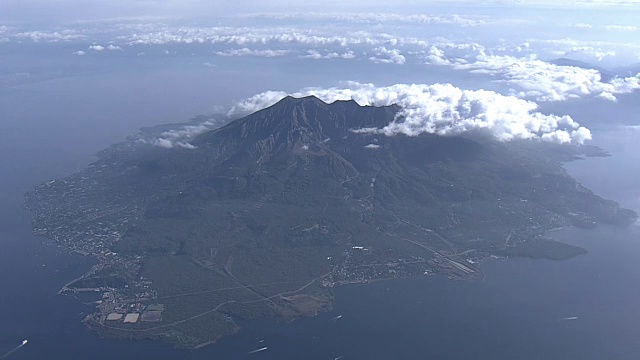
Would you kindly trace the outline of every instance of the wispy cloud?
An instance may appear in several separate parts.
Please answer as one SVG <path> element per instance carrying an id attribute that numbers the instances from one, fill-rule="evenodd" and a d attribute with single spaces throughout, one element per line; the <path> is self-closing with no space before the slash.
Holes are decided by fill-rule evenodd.
<path id="1" fill-rule="evenodd" d="M 636 26 L 620 25 L 608 25 L 604 27 L 605 29 L 615 31 L 637 31 L 638 29 L 638 27 Z"/>
<path id="2" fill-rule="evenodd" d="M 601 61 L 606 57 L 613 57 L 616 55 L 616 51 L 612 50 L 605 50 L 601 48 L 597 48 L 590 46 L 574 46 L 564 50 L 560 50 L 551 52 L 556 55 L 564 57 L 573 55 L 577 54 L 581 54 L 589 56 Z"/>
<path id="3" fill-rule="evenodd" d="M 366 13 L 362 12 L 358 13 L 312 12 L 304 13 L 270 13 L 243 15 L 243 17 L 247 17 L 282 20 L 302 20 L 306 21 L 313 20 L 350 23 L 373 24 L 387 23 L 416 24 L 443 24 L 467 27 L 483 25 L 488 22 L 488 17 L 484 16 L 476 16 L 453 14 L 439 14 L 435 15 L 425 14 L 405 14 L 383 13 Z"/>
<path id="4" fill-rule="evenodd" d="M 72 30 L 66 30 L 61 32 L 53 31 L 55 32 L 37 31 L 20 32 L 13 35 L 16 39 L 28 39 L 34 42 L 55 42 L 77 40 L 85 39 L 87 37 L 85 35 L 79 34 Z"/>
<path id="5" fill-rule="evenodd" d="M 325 51 L 324 55 L 320 52 L 315 50 L 307 50 L 306 54 L 299 56 L 300 58 L 315 59 L 315 60 L 322 59 L 332 59 L 336 58 L 347 59 L 356 59 L 356 54 L 352 51 L 348 51 L 343 53 L 331 52 Z"/>
<path id="6" fill-rule="evenodd" d="M 258 49 L 240 48 L 242 49 L 232 49 L 221 51 L 215 52 L 216 55 L 228 57 L 243 56 L 271 57 L 275 57 L 287 55 L 291 51 L 287 50 Z"/>
<path id="7" fill-rule="evenodd" d="M 569 24 L 569 26 L 579 29 L 591 29 L 594 27 L 590 24 L 586 23 L 572 23 L 574 24 Z"/>
<path id="8" fill-rule="evenodd" d="M 144 137 L 138 140 L 139 143 L 147 144 L 169 149 L 173 148 L 194 149 L 197 147 L 188 142 L 198 135 L 216 128 L 220 126 L 220 124 L 212 120 L 207 120 L 200 124 L 183 126 L 179 128 L 163 132 L 157 136 L 149 137 Z"/>

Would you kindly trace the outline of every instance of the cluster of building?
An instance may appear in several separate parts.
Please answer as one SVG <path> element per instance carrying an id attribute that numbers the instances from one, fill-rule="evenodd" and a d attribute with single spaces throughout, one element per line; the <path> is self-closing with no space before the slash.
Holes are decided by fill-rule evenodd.
<path id="1" fill-rule="evenodd" d="M 27 207 L 33 212 L 33 219 L 34 234 L 49 238 L 74 252 L 95 257 L 99 261 L 88 273 L 66 285 L 59 293 L 104 292 L 102 300 L 96 302 L 97 306 L 96 311 L 91 317 L 101 323 L 108 322 L 136 323 L 140 321 L 160 321 L 165 307 L 161 304 L 144 305 L 158 296 L 151 286 L 151 281 L 138 276 L 140 268 L 140 256 L 123 256 L 113 251 L 115 244 L 120 241 L 124 232 L 142 216 L 143 208 L 121 194 L 112 194 L 98 190 L 101 185 L 95 182 L 96 174 L 105 170 L 106 165 L 92 165 L 85 172 L 73 175 L 67 178 L 48 182 L 39 186 L 26 196 Z M 124 280 L 126 284 L 118 288 L 107 285 L 88 286 L 84 280 L 99 277 L 99 274 L 113 274 Z M 95 199 L 95 194 L 104 194 L 104 198 Z M 95 204 L 101 204 L 98 209 Z"/>
<path id="2" fill-rule="evenodd" d="M 137 294 L 134 298 L 122 295 L 114 291 L 110 291 L 103 295 L 103 301 L 98 304 L 97 310 L 92 319 L 104 324 L 106 322 L 121 322 L 125 324 L 136 323 L 140 321 L 145 322 L 157 322 L 161 321 L 164 308 L 164 304 L 155 303 L 148 305 L 142 302 L 135 301 L 147 301 L 155 298 L 155 293 L 149 293 L 150 297 L 142 297 Z"/>

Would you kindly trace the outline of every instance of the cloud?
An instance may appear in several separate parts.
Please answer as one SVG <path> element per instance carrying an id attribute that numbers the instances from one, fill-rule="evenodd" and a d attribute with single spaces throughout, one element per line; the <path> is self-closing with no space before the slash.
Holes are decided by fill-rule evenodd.
<path id="1" fill-rule="evenodd" d="M 308 50 L 305 55 L 298 56 L 301 58 L 312 59 L 318 60 L 319 59 L 332 59 L 336 58 L 347 59 L 354 59 L 357 57 L 353 51 L 348 51 L 344 53 L 330 52 L 323 54 L 315 50 Z"/>
<path id="2" fill-rule="evenodd" d="M 80 56 L 84 56 L 86 54 L 85 51 L 80 50 L 78 51 L 73 52 L 74 55 Z"/>
<path id="3" fill-rule="evenodd" d="M 35 31 L 21 32 L 14 34 L 14 37 L 20 39 L 28 39 L 34 42 L 56 42 L 65 41 L 80 40 L 85 38 L 85 36 L 80 34 L 75 33 L 73 30 L 66 30 L 58 32 Z"/>
<path id="4" fill-rule="evenodd" d="M 601 61 L 606 58 L 609 67 L 615 67 L 624 66 L 638 61 L 640 51 L 640 44 L 633 41 L 626 41 L 616 33 L 603 34 L 609 41 L 597 40 L 588 40 L 569 38 L 543 39 L 528 39 L 529 42 L 534 43 L 537 48 L 548 52 L 556 56 L 576 58 L 591 63 L 597 61 Z"/>
<path id="5" fill-rule="evenodd" d="M 267 49 L 263 50 L 244 48 L 239 49 L 230 49 L 228 50 L 215 52 L 216 55 L 221 56 L 229 57 L 244 56 L 272 57 L 284 56 L 290 52 L 289 50 L 275 50 Z"/>
<path id="6" fill-rule="evenodd" d="M 208 120 L 200 124 L 183 126 L 179 128 L 163 132 L 156 137 L 138 139 L 138 142 L 169 149 L 174 148 L 194 149 L 197 147 L 189 143 L 189 140 L 203 133 L 217 128 L 220 124 L 212 120 Z"/>
<path id="7" fill-rule="evenodd" d="M 579 29 L 591 29 L 594 27 L 590 24 L 586 23 L 577 23 L 573 24 L 569 24 L 569 26 Z"/>
<path id="8" fill-rule="evenodd" d="M 613 50 L 604 50 L 600 48 L 596 48 L 589 46 L 574 46 L 565 51 L 559 51 L 553 53 L 562 56 L 568 56 L 576 54 L 584 54 L 596 58 L 598 61 L 602 61 L 605 57 L 612 57 L 616 56 L 616 52 Z"/>
<path id="9" fill-rule="evenodd" d="M 94 44 L 94 45 L 89 46 L 89 49 L 97 52 L 101 52 L 105 50 L 114 51 L 121 51 L 122 49 L 121 47 L 116 45 L 110 44 L 107 46 L 106 47 L 98 44 Z"/>
<path id="10" fill-rule="evenodd" d="M 381 146 L 376 144 L 370 143 L 372 144 L 365 145 L 364 148 L 371 149 L 377 149 L 381 147 Z"/>
<path id="11" fill-rule="evenodd" d="M 480 47 L 464 58 L 448 57 L 445 51 L 433 46 L 425 57 L 426 62 L 434 65 L 449 66 L 458 70 L 465 70 L 475 73 L 487 74 L 497 77 L 495 81 L 519 88 L 519 90 L 513 90 L 514 95 L 524 98 L 530 98 L 539 101 L 561 101 L 588 96 L 600 96 L 607 99 L 613 100 L 616 94 L 630 93 L 640 88 L 640 75 L 624 78 L 615 78 L 607 82 L 603 81 L 600 72 L 594 69 L 589 69 L 573 66 L 561 66 L 538 60 L 535 55 L 524 57 L 516 57 L 508 55 L 487 55 L 484 48 Z M 596 49 L 574 48 L 578 51 L 594 50 Z M 599 55 L 605 56 L 610 53 L 603 53 Z"/>
<path id="12" fill-rule="evenodd" d="M 377 13 L 347 13 L 325 12 L 307 12 L 303 13 L 273 13 L 253 14 L 248 16 L 263 19 L 288 20 L 321 21 L 344 22 L 351 23 L 370 24 L 374 25 L 382 23 L 395 23 L 406 24 L 410 23 L 417 24 L 441 24 L 456 25 L 466 27 L 482 25 L 487 23 L 486 17 L 451 14 L 447 15 L 409 14 Z"/>
<path id="13" fill-rule="evenodd" d="M 156 138 L 152 139 L 140 139 L 138 142 L 151 145 L 167 149 L 177 148 L 192 149 L 198 148 L 197 147 L 187 142 L 175 141 L 175 142 L 169 139 L 163 138 Z"/>
<path id="14" fill-rule="evenodd" d="M 8 37 L 4 35 L 8 35 L 9 32 L 13 30 L 14 29 L 10 27 L 5 25 L 0 25 L 0 42 L 6 42 L 10 41 L 9 37 Z"/>
<path id="15" fill-rule="evenodd" d="M 639 29 L 635 26 L 615 25 L 608 25 L 603 27 L 607 30 L 616 31 L 635 31 Z"/>
<path id="16" fill-rule="evenodd" d="M 166 27 L 158 29 L 147 30 L 143 29 L 118 36 L 116 40 L 132 45 L 190 44 L 205 44 L 236 45 L 240 46 L 277 44 L 282 45 L 300 45 L 310 47 L 346 47 L 354 45 L 365 45 L 374 47 L 381 46 L 411 45 L 420 46 L 426 46 L 426 41 L 414 38 L 391 35 L 385 33 L 361 31 L 337 31 L 331 28 L 327 29 L 310 26 L 297 27 L 293 26 L 249 27 L 186 27 Z"/>
<path id="17" fill-rule="evenodd" d="M 535 139 L 559 143 L 582 143 L 592 138 L 589 129 L 580 126 L 569 116 L 548 115 L 537 112 L 538 105 L 533 102 L 484 90 L 462 90 L 450 84 L 425 85 L 421 84 L 400 84 L 384 87 L 377 87 L 371 84 L 348 82 L 344 88 L 309 88 L 290 94 L 295 97 L 314 95 L 329 103 L 338 100 L 354 100 L 361 105 L 381 106 L 398 105 L 401 109 L 396 118 L 392 123 L 383 128 L 353 129 L 357 133 L 383 134 L 389 136 L 401 134 L 412 136 L 427 133 L 445 136 L 471 132 L 488 134 L 497 141 L 507 141 L 517 139 Z M 238 116 L 259 110 L 275 103 L 288 94 L 280 91 L 267 91 L 239 102 L 231 108 L 229 114 Z"/>
<path id="18" fill-rule="evenodd" d="M 611 93 L 607 92 L 603 92 L 598 95 L 598 96 L 602 98 L 613 102 L 617 102 L 617 98 Z"/>
<path id="19" fill-rule="evenodd" d="M 428 51 L 425 57 L 426 62 L 433 65 L 452 65 L 452 62 L 447 59 L 445 52 L 441 49 L 435 46 L 431 46 Z"/>
<path id="20" fill-rule="evenodd" d="M 406 58 L 402 55 L 398 49 L 388 49 L 385 47 L 379 47 L 374 49 L 376 56 L 368 58 L 375 63 L 394 64 L 402 65 L 406 63 Z"/>
<path id="21" fill-rule="evenodd" d="M 558 39 L 531 39 L 528 41 L 539 43 L 560 47 L 575 47 L 588 46 L 606 48 L 615 49 L 619 49 L 640 50 L 640 45 L 636 43 L 632 42 L 608 41 L 584 40 L 579 40 L 571 38 L 562 38 Z"/>

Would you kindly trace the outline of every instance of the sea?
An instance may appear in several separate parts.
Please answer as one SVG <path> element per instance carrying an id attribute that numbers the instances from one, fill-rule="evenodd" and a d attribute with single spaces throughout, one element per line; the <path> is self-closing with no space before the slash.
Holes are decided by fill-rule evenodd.
<path id="1" fill-rule="evenodd" d="M 482 264 L 486 278 L 475 281 L 455 281 L 433 276 L 336 287 L 333 311 L 288 323 L 266 320 L 243 323 L 241 332 L 198 350 L 177 350 L 165 344 L 151 341 L 136 342 L 102 339 L 86 329 L 81 320 L 92 309 L 79 299 L 55 294 L 65 283 L 89 270 L 93 259 L 70 253 L 48 240 L 32 236 L 30 215 L 23 207 L 23 194 L 38 183 L 63 176 L 81 169 L 93 160 L 93 154 L 143 125 L 177 119 L 192 111 L 204 113 L 209 110 L 206 96 L 181 98 L 183 108 L 148 107 L 159 94 L 149 94 L 145 102 L 129 104 L 125 115 L 119 106 L 93 100 L 98 94 L 87 95 L 82 85 L 59 79 L 42 84 L 0 90 L 0 109 L 4 110 L 0 123 L 0 359 L 280 359 L 334 360 L 339 359 L 525 359 L 530 360 L 577 359 L 585 360 L 636 359 L 640 356 L 640 225 L 617 228 L 602 226 L 592 230 L 568 229 L 550 234 L 556 239 L 584 247 L 588 254 L 564 261 L 523 259 L 489 260 Z M 622 125 L 603 125 L 593 129 L 594 143 L 610 151 L 611 157 L 586 159 L 566 164 L 569 172 L 597 194 L 613 199 L 640 212 L 640 130 Z M 105 86 L 103 96 L 115 96 L 119 88 Z M 100 121 L 86 122 L 97 115 Z M 103 75 L 102 81 L 108 83 L 108 75 Z"/>

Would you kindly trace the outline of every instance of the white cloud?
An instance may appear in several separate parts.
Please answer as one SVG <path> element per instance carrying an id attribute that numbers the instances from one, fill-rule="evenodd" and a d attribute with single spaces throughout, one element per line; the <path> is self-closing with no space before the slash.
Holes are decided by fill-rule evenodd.
<path id="1" fill-rule="evenodd" d="M 571 38 L 562 38 L 558 39 L 531 39 L 528 41 L 539 43 L 546 44 L 554 46 L 563 47 L 573 47 L 588 46 L 605 48 L 616 49 L 621 49 L 640 50 L 640 46 L 636 43 L 630 42 L 604 41 L 588 40 L 579 40 Z"/>
<path id="2" fill-rule="evenodd" d="M 320 52 L 313 50 L 308 50 L 306 54 L 301 56 L 299 57 L 301 58 L 316 59 L 323 59 L 324 57 Z"/>
<path id="3" fill-rule="evenodd" d="M 304 13 L 269 13 L 248 15 L 252 17 L 281 20 L 311 20 L 369 24 L 392 23 L 398 23 L 405 24 L 409 23 L 418 24 L 443 24 L 456 25 L 465 27 L 483 25 L 487 23 L 487 17 L 452 14 L 448 15 L 408 14 L 378 13 L 362 13 L 306 12 Z"/>
<path id="4" fill-rule="evenodd" d="M 21 32 L 14 34 L 14 37 L 21 39 L 29 39 L 34 42 L 52 42 L 67 41 L 83 39 L 86 37 L 80 34 L 75 33 L 73 30 L 66 30 L 64 31 L 56 32 L 35 31 Z"/>
<path id="5" fill-rule="evenodd" d="M 333 52 L 328 52 L 323 54 L 315 50 L 308 50 L 305 55 L 301 55 L 300 58 L 313 59 L 317 60 L 320 59 L 332 59 L 336 58 L 347 59 L 356 59 L 356 54 L 352 51 L 348 51 L 343 53 Z"/>
<path id="6" fill-rule="evenodd" d="M 215 55 L 228 57 L 243 56 L 273 57 L 283 56 L 291 52 L 288 50 L 278 50 L 266 49 L 262 50 L 256 49 L 243 48 L 239 49 L 231 49 L 223 51 L 219 51 L 215 53 Z"/>
<path id="7" fill-rule="evenodd" d="M 9 37 L 4 35 L 8 35 L 9 32 L 13 30 L 14 29 L 10 27 L 5 25 L 0 25 L 0 42 L 6 42 L 10 41 Z"/>
<path id="8" fill-rule="evenodd" d="M 377 149 L 381 147 L 381 146 L 376 144 L 370 143 L 372 144 L 368 144 L 364 146 L 364 148 L 371 149 Z"/>
<path id="9" fill-rule="evenodd" d="M 116 45 L 110 44 L 107 46 L 106 47 L 98 44 L 94 44 L 94 45 L 89 46 L 89 49 L 97 52 L 101 52 L 105 50 L 114 51 L 121 51 L 122 49 L 121 47 Z"/>
<path id="10" fill-rule="evenodd" d="M 617 25 L 608 25 L 604 27 L 606 30 L 619 31 L 635 31 L 639 29 L 635 26 Z"/>
<path id="11" fill-rule="evenodd" d="M 74 55 L 80 56 L 84 56 L 86 54 L 85 51 L 80 50 L 78 51 L 73 52 Z"/>
<path id="12" fill-rule="evenodd" d="M 376 56 L 371 57 L 368 59 L 376 63 L 395 64 L 402 65 L 406 63 L 406 59 L 404 55 L 401 54 L 400 50 L 396 49 L 388 49 L 385 47 L 379 47 L 374 49 Z"/>
<path id="13" fill-rule="evenodd" d="M 589 46 L 574 46 L 569 49 L 565 51 L 554 52 L 560 56 L 567 56 L 575 54 L 584 54 L 595 58 L 599 61 L 601 61 L 606 57 L 614 57 L 617 53 L 613 50 L 604 50 L 600 48 L 596 48 Z"/>
<path id="14" fill-rule="evenodd" d="M 484 90 L 463 90 L 449 84 L 424 85 L 420 84 L 400 84 L 384 87 L 377 87 L 372 84 L 364 84 L 351 82 L 340 88 L 307 88 L 289 95 L 296 97 L 314 95 L 326 102 L 353 99 L 361 105 L 386 106 L 394 104 L 399 105 L 401 109 L 395 121 L 382 129 L 354 129 L 354 132 L 383 134 L 389 136 L 400 134 L 414 136 L 424 133 L 443 135 L 455 135 L 470 132 L 486 133 L 500 141 L 507 141 L 515 139 L 534 139 L 562 143 L 581 143 L 592 138 L 590 131 L 577 123 L 569 116 L 548 115 L 537 112 L 538 105 L 533 102 Z M 237 103 L 230 111 L 231 116 L 253 112 L 272 105 L 287 95 L 285 92 L 269 91 L 254 96 Z"/>
<path id="15" fill-rule="evenodd" d="M 598 96 L 602 98 L 613 102 L 617 102 L 617 98 L 611 93 L 607 92 L 603 92 L 598 95 Z"/>
<path id="16" fill-rule="evenodd" d="M 189 140 L 201 134 L 217 127 L 215 123 L 211 121 L 206 121 L 197 125 L 189 125 L 176 129 L 166 131 L 153 138 L 144 138 L 137 140 L 141 143 L 147 144 L 164 148 L 175 148 L 194 149 L 197 147 L 189 143 Z"/>
<path id="17" fill-rule="evenodd" d="M 444 51 L 435 46 L 431 46 L 428 51 L 425 57 L 425 59 L 429 64 L 436 65 L 451 65 L 451 62 L 448 60 Z"/>
<path id="18" fill-rule="evenodd" d="M 577 23 L 568 25 L 578 29 L 591 29 L 594 27 L 590 24 L 586 23 Z"/>
<path id="19" fill-rule="evenodd" d="M 363 31 L 350 31 L 348 36 L 342 35 L 345 31 L 339 31 L 337 36 L 335 29 L 328 29 L 308 27 L 274 26 L 276 27 L 169 27 L 158 30 L 134 32 L 126 35 L 119 36 L 118 40 L 134 45 L 187 44 L 212 44 L 245 46 L 250 45 L 286 44 L 303 45 L 311 47 L 325 47 L 330 46 L 347 47 L 351 45 L 388 46 L 407 45 L 425 46 L 425 41 L 413 38 L 405 38 L 378 32 L 374 33 Z"/>
<path id="20" fill-rule="evenodd" d="M 513 91 L 519 97 L 535 99 L 539 101 L 565 101 L 569 99 L 587 96 L 600 96 L 607 99 L 613 99 L 616 94 L 630 93 L 640 88 L 640 74 L 632 77 L 622 78 L 616 78 L 608 82 L 603 82 L 600 72 L 594 69 L 587 69 L 578 67 L 557 65 L 538 60 L 535 55 L 524 57 L 517 57 L 506 55 L 487 55 L 483 48 L 476 49 L 475 53 L 464 58 L 447 57 L 446 53 L 442 49 L 432 48 L 425 58 L 429 64 L 448 66 L 458 70 L 466 70 L 476 73 L 488 74 L 498 77 L 495 81 L 520 88 Z M 585 50 L 585 48 L 575 48 L 575 50 Z M 605 56 L 610 53 L 603 53 L 599 55 Z"/>

